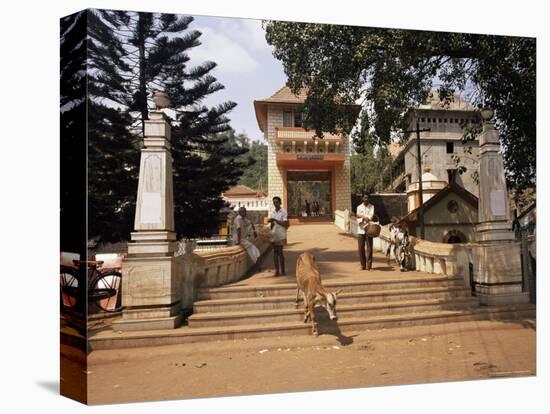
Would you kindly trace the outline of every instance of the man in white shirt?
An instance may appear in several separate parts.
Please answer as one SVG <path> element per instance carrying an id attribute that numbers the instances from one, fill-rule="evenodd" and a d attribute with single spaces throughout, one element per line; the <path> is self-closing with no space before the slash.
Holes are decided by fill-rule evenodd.
<path id="1" fill-rule="evenodd" d="M 368 195 L 363 195 L 363 203 L 357 207 L 356 214 L 358 225 L 358 248 L 361 265 L 361 270 L 372 270 L 372 260 L 373 238 L 366 235 L 365 232 L 366 225 L 373 219 L 374 213 L 374 206 L 370 204 Z M 367 251 L 365 255 L 365 243 L 367 246 Z"/>
<path id="2" fill-rule="evenodd" d="M 281 197 L 275 196 L 272 201 L 275 208 L 271 213 L 268 221 L 271 226 L 271 233 L 275 270 L 274 276 L 285 275 L 285 264 L 283 252 L 283 247 L 286 243 L 287 229 L 289 225 L 287 212 L 281 207 Z"/>
<path id="3" fill-rule="evenodd" d="M 241 245 L 247 252 L 254 265 L 260 256 L 260 251 L 250 240 L 253 234 L 255 239 L 257 236 L 254 226 L 250 220 L 246 218 L 246 207 L 240 207 L 237 215 L 234 220 L 232 228 L 232 235 L 233 243 L 237 245 Z"/>

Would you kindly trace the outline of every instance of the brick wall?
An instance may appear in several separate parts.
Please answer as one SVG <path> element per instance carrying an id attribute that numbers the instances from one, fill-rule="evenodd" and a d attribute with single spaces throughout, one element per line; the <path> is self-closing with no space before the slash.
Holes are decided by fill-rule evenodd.
<path id="1" fill-rule="evenodd" d="M 275 196 L 280 196 L 285 205 L 283 182 L 283 174 L 279 170 L 276 163 L 276 156 L 277 150 L 275 142 L 275 127 L 283 127 L 283 112 L 282 108 L 274 107 L 268 104 L 267 117 L 268 121 L 267 123 L 266 140 L 268 143 L 268 196 L 269 202 Z"/>
<path id="2" fill-rule="evenodd" d="M 335 192 L 336 210 L 351 210 L 351 185 L 350 162 L 350 151 L 349 140 L 346 136 L 343 141 L 343 146 L 342 151 L 347 156 L 343 166 L 335 169 Z"/>

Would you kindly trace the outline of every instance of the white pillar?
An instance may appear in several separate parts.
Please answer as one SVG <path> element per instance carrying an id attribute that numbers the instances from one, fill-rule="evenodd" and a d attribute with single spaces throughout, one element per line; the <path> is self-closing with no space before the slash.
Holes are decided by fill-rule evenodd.
<path id="1" fill-rule="evenodd" d="M 173 257 L 176 250 L 176 236 L 174 222 L 173 180 L 171 146 L 170 142 L 171 130 L 169 119 L 160 111 L 152 111 L 145 125 L 144 145 L 141 151 L 140 169 L 135 218 L 135 231 L 131 233 L 131 240 L 128 244 L 128 256 L 123 263 L 122 270 L 123 318 L 115 324 L 117 330 L 136 330 L 173 328 L 179 325 L 181 318 L 181 291 L 178 271 L 180 259 Z"/>
<path id="2" fill-rule="evenodd" d="M 483 119 L 483 131 L 480 137 L 479 197 L 478 224 L 476 228 L 478 240 L 481 244 L 475 249 L 474 270 L 474 280 L 476 284 L 477 295 L 483 304 L 496 304 L 528 302 L 529 298 L 528 292 L 523 292 L 523 285 L 519 243 L 514 241 L 515 237 L 511 229 L 509 206 L 504 172 L 503 157 L 500 151 L 499 135 L 492 120 L 493 111 L 489 109 L 484 109 L 480 111 Z"/>

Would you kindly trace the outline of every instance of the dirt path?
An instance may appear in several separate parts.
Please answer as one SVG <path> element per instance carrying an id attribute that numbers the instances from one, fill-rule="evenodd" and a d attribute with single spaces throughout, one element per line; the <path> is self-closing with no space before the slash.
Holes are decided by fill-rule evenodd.
<path id="1" fill-rule="evenodd" d="M 536 333 L 533 321 L 506 322 L 484 321 L 480 322 L 465 322 L 442 325 L 367 331 L 349 335 L 346 341 L 331 335 L 323 335 L 318 338 L 304 336 L 206 343 L 91 352 L 87 374 L 89 389 L 89 402 L 93 404 L 122 402 L 286 392 L 477 379 L 534 375 L 536 367 Z"/>

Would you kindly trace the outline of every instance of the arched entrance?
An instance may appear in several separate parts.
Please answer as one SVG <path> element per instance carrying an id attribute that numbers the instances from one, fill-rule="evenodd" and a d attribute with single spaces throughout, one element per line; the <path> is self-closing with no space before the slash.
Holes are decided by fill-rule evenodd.
<path id="1" fill-rule="evenodd" d="M 450 230 L 444 235 L 443 239 L 443 243 L 447 243 L 451 244 L 458 243 L 466 243 L 467 241 L 467 237 L 461 232 L 457 230 Z"/>

